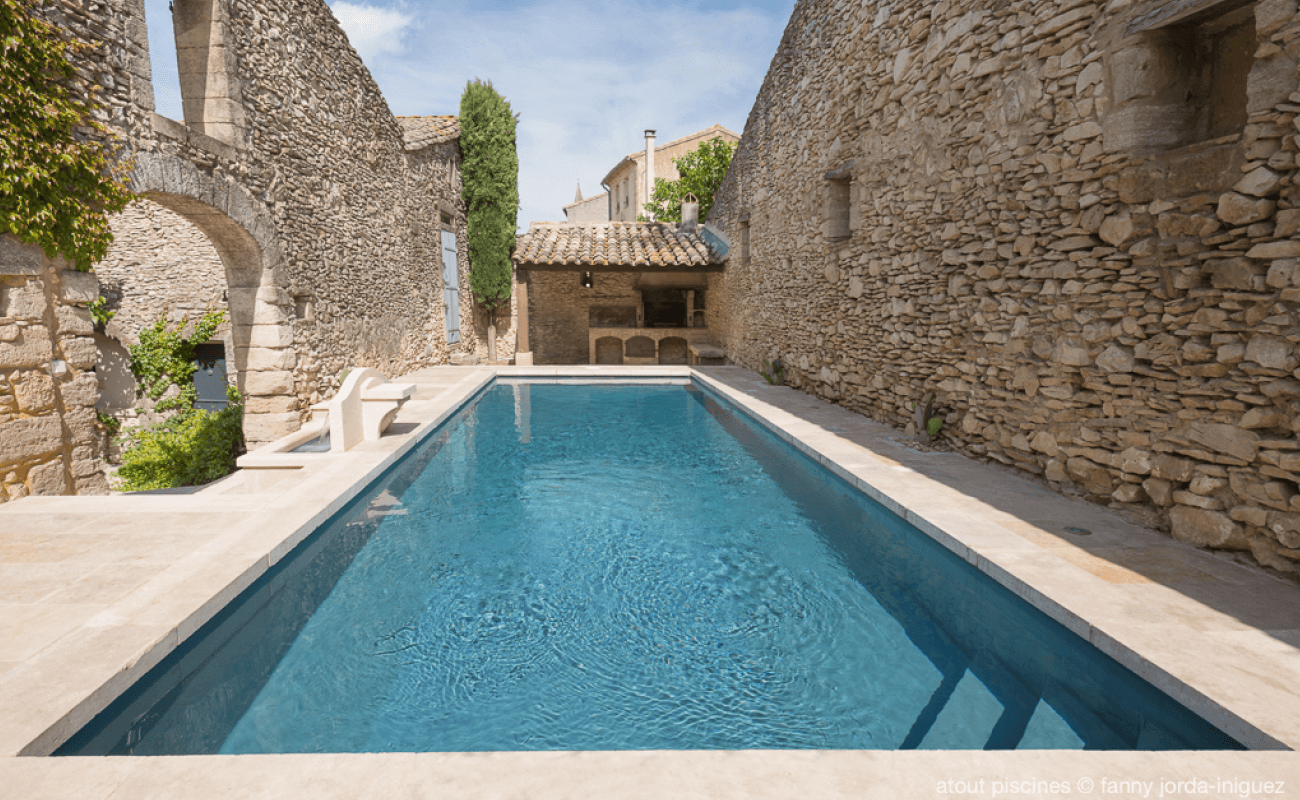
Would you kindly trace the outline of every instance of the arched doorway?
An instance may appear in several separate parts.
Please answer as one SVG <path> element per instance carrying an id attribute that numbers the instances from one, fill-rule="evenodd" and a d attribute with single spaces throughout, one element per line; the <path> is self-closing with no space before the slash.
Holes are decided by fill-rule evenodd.
<path id="1" fill-rule="evenodd" d="M 301 421 L 301 402 L 295 390 L 294 370 L 298 361 L 293 345 L 294 302 L 281 277 L 279 250 L 270 215 L 250 193 L 232 180 L 205 174 L 190 163 L 161 153 L 136 154 L 131 187 L 168 214 L 154 214 L 155 218 L 181 219 L 192 231 L 200 233 L 220 263 L 219 280 L 200 280 L 194 291 L 211 294 L 212 288 L 221 282 L 221 301 L 227 309 L 229 332 L 228 368 L 245 400 L 244 433 L 250 449 L 298 429 Z M 144 252 L 157 251 L 179 234 L 180 225 L 171 231 L 160 226 L 133 238 L 133 247 Z M 195 282 L 178 281 L 173 293 L 184 294 Z M 195 272 L 210 271 L 210 264 L 196 261 Z M 191 250 L 198 254 L 203 248 L 194 245 Z M 192 298 L 202 307 L 204 298 Z"/>

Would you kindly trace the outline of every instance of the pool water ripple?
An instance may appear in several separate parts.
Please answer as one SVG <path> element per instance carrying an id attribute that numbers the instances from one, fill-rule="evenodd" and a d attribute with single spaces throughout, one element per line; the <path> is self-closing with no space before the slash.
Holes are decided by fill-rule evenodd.
<path id="1" fill-rule="evenodd" d="M 1167 699 L 837 479 L 818 474 L 793 451 L 711 397 L 694 388 L 496 385 L 423 447 L 415 462 L 322 535 L 315 560 L 292 569 L 321 574 L 325 589 L 287 579 L 230 641 L 278 658 L 262 667 L 225 655 L 228 676 L 186 672 L 166 709 L 124 715 L 135 733 L 87 733 L 101 752 L 310 752 L 788 748 L 1236 746 L 1184 709 L 1159 718 Z M 235 696 L 234 711 L 214 711 L 216 694 Z M 329 536 L 351 537 L 352 546 L 331 545 Z"/>

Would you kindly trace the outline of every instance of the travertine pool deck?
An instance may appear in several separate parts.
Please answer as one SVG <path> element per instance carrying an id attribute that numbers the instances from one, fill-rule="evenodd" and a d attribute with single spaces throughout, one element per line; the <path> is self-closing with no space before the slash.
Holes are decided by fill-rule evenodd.
<path id="1" fill-rule="evenodd" d="M 534 753 L 220 756 L 145 758 L 15 758 L 46 755 L 330 516 L 494 376 L 696 376 L 979 568 L 1252 748 L 1284 750 L 1300 748 L 1300 587 L 1130 523 L 1113 511 L 1056 494 L 1030 481 L 952 453 L 920 452 L 902 444 L 902 433 L 737 368 L 579 367 L 439 367 L 402 377 L 419 388 L 387 436 L 340 455 L 315 454 L 304 467 L 263 491 L 252 491 L 239 475 L 191 495 L 28 498 L 0 508 L 0 797 L 365 797 L 867 797 L 996 796 L 994 781 L 1045 781 L 1042 785 L 1002 787 L 1002 795 L 1054 797 L 1064 793 L 1050 781 L 1069 782 L 1074 795 L 1144 796 L 1136 783 L 1106 787 L 1103 780 L 1208 781 L 1164 796 L 1277 796 L 1277 791 L 1244 795 L 1217 781 L 1285 781 L 1281 794 L 1300 795 L 1300 753 L 849 752 L 835 751 Z M 1089 529 L 1089 537 L 1065 533 L 1066 526 Z M 946 780 L 975 782 L 964 789 Z"/>

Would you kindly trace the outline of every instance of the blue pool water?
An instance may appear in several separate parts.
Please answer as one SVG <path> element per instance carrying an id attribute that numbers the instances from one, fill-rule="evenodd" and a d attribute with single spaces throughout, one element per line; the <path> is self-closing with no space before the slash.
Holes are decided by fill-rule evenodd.
<path id="1" fill-rule="evenodd" d="M 497 384 L 487 390 L 62 748 L 61 754 L 809 748 L 1021 748 L 1184 749 L 1241 746 L 716 398 L 694 387 Z"/>

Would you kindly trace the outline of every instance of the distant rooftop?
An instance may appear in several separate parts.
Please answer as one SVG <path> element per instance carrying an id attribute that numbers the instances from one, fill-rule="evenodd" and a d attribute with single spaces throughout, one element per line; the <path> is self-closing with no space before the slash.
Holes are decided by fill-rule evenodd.
<path id="1" fill-rule="evenodd" d="M 459 138 L 459 118 L 454 115 L 437 115 L 435 116 L 397 116 L 396 119 L 403 131 L 405 143 L 404 148 L 407 152 L 418 150 L 428 146 L 453 140 Z"/>
<path id="2" fill-rule="evenodd" d="M 513 261 L 520 265 L 588 267 L 709 267 L 723 264 L 721 255 L 711 248 L 700 234 L 679 232 L 674 224 L 654 222 L 593 222 L 583 223 L 533 222 L 526 233 L 518 236 Z"/>

